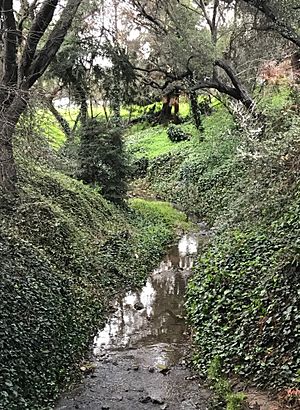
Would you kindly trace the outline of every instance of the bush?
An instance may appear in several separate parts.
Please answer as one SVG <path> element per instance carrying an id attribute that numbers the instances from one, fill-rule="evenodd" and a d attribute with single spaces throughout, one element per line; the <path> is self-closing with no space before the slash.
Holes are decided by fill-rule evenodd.
<path id="1" fill-rule="evenodd" d="M 127 186 L 126 182 L 128 171 L 127 159 L 123 148 L 122 135 L 120 128 L 110 127 L 105 123 L 92 118 L 81 131 L 81 140 L 79 154 L 79 164 L 78 177 L 86 183 L 93 185 L 98 185 L 101 187 L 103 196 L 110 201 L 117 203 L 122 203 L 127 191 Z"/>
<path id="2" fill-rule="evenodd" d="M 173 125 L 171 125 L 167 130 L 167 134 L 169 139 L 173 142 L 179 142 L 184 141 L 189 139 L 189 135 L 184 132 L 180 127 Z"/>
<path id="3" fill-rule="evenodd" d="M 147 175 L 147 172 L 149 164 L 149 159 L 145 157 L 140 158 L 136 159 L 135 159 L 133 163 L 131 165 L 131 177 L 132 179 L 143 178 Z"/>

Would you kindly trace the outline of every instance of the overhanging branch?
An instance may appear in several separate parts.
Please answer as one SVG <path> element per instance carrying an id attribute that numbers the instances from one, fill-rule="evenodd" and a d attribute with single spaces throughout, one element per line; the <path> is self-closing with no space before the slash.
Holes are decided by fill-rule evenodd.
<path id="1" fill-rule="evenodd" d="M 46 70 L 62 44 L 66 35 L 68 30 L 72 24 L 73 18 L 76 13 L 78 8 L 82 1 L 83 0 L 68 0 L 68 1 L 62 12 L 60 17 L 49 36 L 47 41 L 45 45 L 36 55 L 34 59 L 28 72 L 28 75 L 24 86 L 30 88 L 35 82 Z"/>
<path id="2" fill-rule="evenodd" d="M 300 48 L 300 35 L 281 17 L 277 16 L 270 6 L 267 1 L 263 0 L 243 0 L 244 2 L 253 7 L 257 10 L 263 13 L 267 19 L 274 24 L 274 29 L 286 39 L 292 42 Z"/>

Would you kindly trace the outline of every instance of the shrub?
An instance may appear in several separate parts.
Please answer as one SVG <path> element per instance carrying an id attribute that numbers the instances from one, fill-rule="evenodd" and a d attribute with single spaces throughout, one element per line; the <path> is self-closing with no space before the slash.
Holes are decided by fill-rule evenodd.
<path id="1" fill-rule="evenodd" d="M 173 142 L 179 142 L 184 141 L 189 139 L 189 135 L 183 131 L 180 127 L 173 125 L 171 125 L 167 130 L 167 134 L 169 139 Z"/>
<path id="2" fill-rule="evenodd" d="M 93 185 L 98 185 L 101 187 L 103 196 L 110 201 L 117 203 L 122 203 L 127 191 L 126 178 L 127 180 L 128 168 L 127 159 L 123 148 L 122 135 L 120 128 L 110 127 L 105 123 L 91 118 L 81 132 L 81 141 L 79 153 L 79 164 L 78 177 L 86 183 Z"/>
<path id="3" fill-rule="evenodd" d="M 145 157 L 143 157 L 141 158 L 135 159 L 133 163 L 131 165 L 131 178 L 133 179 L 140 178 L 144 178 L 147 174 L 147 172 L 149 164 L 149 159 Z"/>

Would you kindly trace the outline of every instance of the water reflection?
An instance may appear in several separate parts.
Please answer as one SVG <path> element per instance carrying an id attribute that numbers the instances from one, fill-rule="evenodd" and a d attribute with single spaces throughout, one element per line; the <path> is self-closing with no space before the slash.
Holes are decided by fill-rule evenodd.
<path id="1" fill-rule="evenodd" d="M 129 292 L 123 298 L 116 302 L 116 311 L 106 326 L 96 337 L 94 353 L 98 354 L 105 349 L 133 348 L 147 346 L 154 344 L 165 343 L 170 344 L 183 342 L 185 330 L 185 323 L 182 317 L 184 313 L 184 294 L 189 274 L 193 264 L 193 258 L 197 252 L 198 240 L 195 235 L 184 235 L 177 246 L 172 247 L 162 262 L 149 278 L 140 292 Z"/>

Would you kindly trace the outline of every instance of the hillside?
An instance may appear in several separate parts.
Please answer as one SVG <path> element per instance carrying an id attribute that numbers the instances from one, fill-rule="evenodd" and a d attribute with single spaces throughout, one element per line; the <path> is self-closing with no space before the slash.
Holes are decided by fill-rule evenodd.
<path id="1" fill-rule="evenodd" d="M 18 155 L 19 192 L 16 198 L 2 193 L 0 210 L 1 216 L 0 220 L 1 324 L 1 377 L 0 408 L 11 409 L 48 409 L 60 392 L 80 375 L 80 364 L 85 358 L 96 331 L 104 325 L 113 298 L 118 293 L 142 285 L 167 245 L 174 237 L 177 227 L 185 223 L 185 216 L 164 203 L 153 204 L 140 200 L 131 201 L 126 208 L 119 208 L 103 199 L 99 191 L 69 177 L 53 167 L 54 159 L 59 162 L 57 154 L 48 147 L 45 140 L 34 141 L 34 157 L 31 153 L 30 137 L 26 154 L 20 145 Z"/>
<path id="2" fill-rule="evenodd" d="M 204 131 L 199 133 L 188 116 L 177 128 L 185 133 L 189 139 L 176 143 L 169 140 L 167 127 L 144 123 L 127 128 L 125 139 L 126 148 L 131 160 L 132 180 L 130 195 L 158 198 L 171 202 L 196 220 L 208 222 L 214 233 L 208 245 L 201 253 L 187 292 L 187 313 L 194 335 L 195 349 L 194 364 L 200 375 L 207 377 L 238 377 L 244 382 L 250 381 L 258 387 L 286 391 L 299 388 L 299 267 L 299 117 L 290 109 L 293 100 L 284 91 L 281 96 L 271 95 L 262 103 L 268 118 L 264 139 L 255 140 L 256 124 L 240 127 L 224 107 L 215 104 L 212 113 L 203 119 Z M 162 202 L 150 202 L 140 199 L 130 200 L 127 206 L 120 208 L 105 200 L 99 191 L 67 176 L 73 165 L 60 154 L 61 140 L 54 124 L 49 131 L 56 139 L 55 150 L 48 145 L 48 135 L 37 137 L 40 124 L 33 135 L 28 134 L 26 152 L 21 143 L 16 145 L 19 180 L 19 195 L 14 198 L 6 194 L 1 197 L 1 269 L 2 275 L 1 302 L 4 322 L 1 353 L 3 389 L 0 402 L 10 409 L 46 409 L 66 386 L 78 377 L 80 365 L 97 329 L 103 325 L 113 296 L 121 289 L 131 289 L 142 285 L 147 275 L 175 233 L 174 228 L 186 226 L 185 215 Z"/>
<path id="3" fill-rule="evenodd" d="M 134 189 L 147 195 L 151 192 L 160 198 L 170 201 L 198 220 L 208 222 L 215 233 L 207 247 L 200 257 L 187 293 L 188 318 L 193 329 L 196 350 L 194 363 L 201 374 L 207 376 L 219 362 L 223 374 L 251 381 L 257 386 L 278 390 L 299 389 L 300 330 L 299 325 L 299 169 L 299 115 L 289 108 L 293 105 L 293 99 L 283 90 L 281 94 L 269 94 L 260 104 L 267 117 L 266 129 L 263 138 L 258 137 L 257 124 L 245 121 L 246 126 L 237 125 L 225 108 L 217 107 L 212 114 L 203 120 L 204 132 L 199 134 L 188 122 L 178 127 L 191 135 L 189 141 L 171 143 L 164 128 L 147 128 L 131 135 L 128 140 L 128 146 L 139 162 L 143 155 L 149 162 L 145 178 L 135 180 Z"/>
<path id="4" fill-rule="evenodd" d="M 299 0 L 100 0 L 4 0 L 0 2 L 0 387 L 0 410 L 151 410 L 190 410 L 284 410 L 300 408 L 300 249 L 300 45 Z"/>

